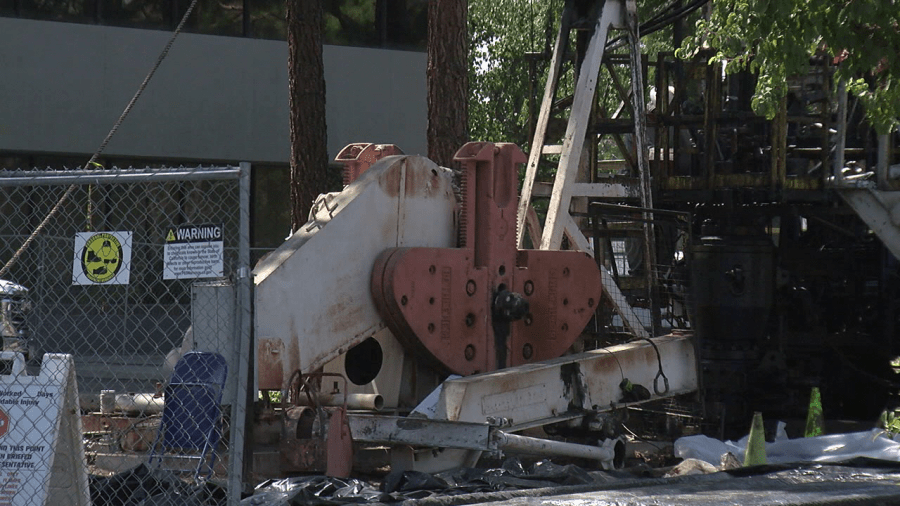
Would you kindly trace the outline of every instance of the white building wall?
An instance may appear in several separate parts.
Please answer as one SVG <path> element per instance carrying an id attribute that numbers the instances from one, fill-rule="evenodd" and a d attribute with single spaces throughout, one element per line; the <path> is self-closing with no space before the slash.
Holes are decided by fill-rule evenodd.
<path id="1" fill-rule="evenodd" d="M 284 162 L 289 160 L 287 45 L 281 41 L 181 33 L 130 115 L 106 149 L 104 155 L 225 161 Z M 172 33 L 168 32 L 0 17 L 0 150 L 34 153 L 94 153 L 147 74 Z M 424 53 L 335 46 L 324 47 L 327 101 L 328 149 L 331 158 L 349 142 L 395 143 L 408 154 L 426 153 L 426 57 Z"/>

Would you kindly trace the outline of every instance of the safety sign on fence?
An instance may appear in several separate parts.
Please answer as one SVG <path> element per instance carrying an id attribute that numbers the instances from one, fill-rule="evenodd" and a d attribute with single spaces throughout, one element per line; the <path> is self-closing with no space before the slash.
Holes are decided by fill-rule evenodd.
<path id="1" fill-rule="evenodd" d="M 164 279 L 184 279 L 221 277 L 223 273 L 223 226 L 214 224 L 203 224 L 174 227 L 167 230 L 164 251 Z"/>
<path id="2" fill-rule="evenodd" d="M 112 231 L 114 232 L 94 232 L 76 233 L 74 244 L 73 284 L 78 285 L 105 284 L 128 284 L 130 277 L 132 238 L 132 232 Z"/>
<path id="3" fill-rule="evenodd" d="M 26 375 L 23 354 L 2 351 L 0 361 L 10 363 L 11 375 L 0 375 L 0 472 L 0 506 L 69 505 L 75 506 L 90 505 L 90 500 L 84 450 L 82 442 L 80 413 L 77 397 L 77 388 L 72 356 L 67 354 L 46 354 L 43 358 L 40 372 L 37 376 Z"/>

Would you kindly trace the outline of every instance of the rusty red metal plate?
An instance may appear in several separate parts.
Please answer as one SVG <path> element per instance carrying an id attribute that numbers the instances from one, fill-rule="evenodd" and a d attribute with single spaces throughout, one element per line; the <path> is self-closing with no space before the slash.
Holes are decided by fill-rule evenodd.
<path id="1" fill-rule="evenodd" d="M 431 357 L 454 373 L 466 375 L 558 357 L 568 349 L 585 327 L 600 300 L 601 292 L 600 272 L 593 259 L 584 252 L 517 250 L 515 229 L 517 164 L 524 162 L 524 154 L 513 144 L 469 143 L 458 152 L 456 159 L 463 164 L 463 201 L 460 220 L 460 248 L 395 248 L 386 250 L 375 262 L 372 281 L 372 294 L 379 311 L 394 334 L 409 348 Z M 511 292 L 528 302 L 528 310 L 523 318 L 509 321 L 496 317 L 494 299 L 500 292 Z"/>

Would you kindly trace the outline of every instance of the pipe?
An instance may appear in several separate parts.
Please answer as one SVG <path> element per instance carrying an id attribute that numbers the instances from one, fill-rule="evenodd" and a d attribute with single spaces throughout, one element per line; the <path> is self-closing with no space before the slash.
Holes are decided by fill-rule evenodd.
<path id="1" fill-rule="evenodd" d="M 838 95 L 837 126 L 837 141 L 835 149 L 835 156 L 833 162 L 833 171 L 834 183 L 838 185 L 843 182 L 843 171 L 845 159 L 846 133 L 847 107 L 847 92 L 845 80 L 840 80 L 837 91 Z"/>
<path id="2" fill-rule="evenodd" d="M 877 156 L 876 173 L 877 188 L 883 190 L 889 190 L 890 188 L 888 182 L 889 174 L 888 174 L 891 156 L 890 153 L 890 142 L 888 134 L 878 134 Z"/>
<path id="3" fill-rule="evenodd" d="M 600 461 L 602 468 L 606 470 L 613 469 L 624 464 L 624 442 L 620 439 L 611 439 L 603 441 L 599 447 L 529 437 L 497 431 L 495 440 L 499 450 L 518 452 L 541 456 L 563 456 L 596 460 Z"/>
<path id="4" fill-rule="evenodd" d="M 358 410 L 380 411 L 383 407 L 384 403 L 383 398 L 380 394 L 348 394 L 346 398 L 347 409 Z M 345 397 L 345 394 L 330 394 L 318 393 L 314 395 L 316 404 L 327 406 L 343 406 Z M 310 405 L 309 398 L 305 393 L 301 392 L 295 402 L 299 405 L 306 406 Z"/>
<path id="5" fill-rule="evenodd" d="M 119 394 L 115 396 L 115 406 L 117 410 L 127 413 L 131 413 L 135 412 L 149 414 L 162 413 L 164 405 L 164 397 L 149 393 L 130 393 L 128 394 Z"/>

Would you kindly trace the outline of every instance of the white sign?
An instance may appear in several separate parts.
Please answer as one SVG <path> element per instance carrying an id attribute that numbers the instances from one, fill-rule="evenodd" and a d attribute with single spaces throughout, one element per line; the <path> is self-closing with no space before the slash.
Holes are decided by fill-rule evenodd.
<path id="1" fill-rule="evenodd" d="M 72 283 L 76 285 L 109 284 L 128 284 L 130 279 L 130 272 L 132 241 L 132 232 L 94 232 L 76 233 L 74 243 L 73 279 Z"/>
<path id="2" fill-rule="evenodd" d="M 223 226 L 211 224 L 182 226 L 171 228 L 167 231 L 164 249 L 164 279 L 182 279 L 223 277 Z"/>
<path id="3" fill-rule="evenodd" d="M 29 376 L 24 371 L 24 357 L 19 353 L 1 352 L 0 360 L 12 361 L 12 375 L 0 375 L 0 506 L 51 505 L 61 504 L 90 505 L 90 500 L 86 464 L 82 440 L 80 412 L 76 394 L 77 388 L 72 356 L 63 354 L 44 354 L 39 376 Z"/>

